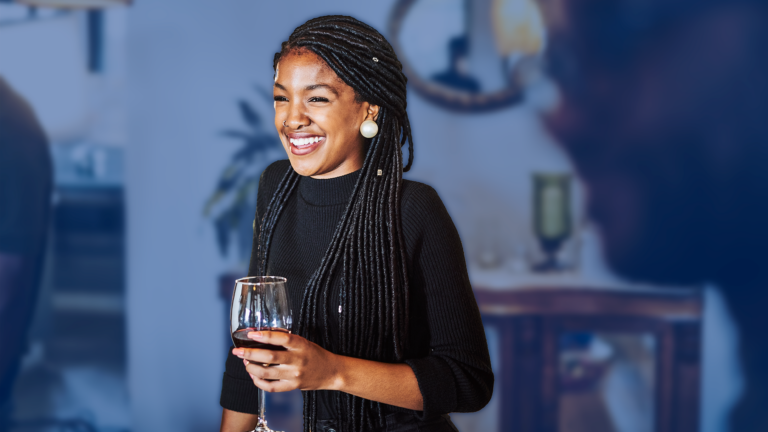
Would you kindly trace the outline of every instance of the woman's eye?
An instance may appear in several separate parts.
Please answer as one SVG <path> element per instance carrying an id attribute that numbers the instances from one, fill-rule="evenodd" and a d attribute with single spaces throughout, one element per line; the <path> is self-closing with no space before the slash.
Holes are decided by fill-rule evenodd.
<path id="1" fill-rule="evenodd" d="M 328 102 L 328 99 L 323 97 L 311 97 L 310 99 L 309 97 L 309 102 Z"/>
<path id="2" fill-rule="evenodd" d="M 274 99 L 275 102 L 280 102 L 287 101 L 287 98 L 283 96 L 275 96 Z"/>

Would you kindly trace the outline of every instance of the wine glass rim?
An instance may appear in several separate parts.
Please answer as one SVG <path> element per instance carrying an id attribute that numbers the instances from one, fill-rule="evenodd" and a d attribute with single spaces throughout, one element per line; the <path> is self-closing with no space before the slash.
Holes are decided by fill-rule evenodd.
<path id="1" fill-rule="evenodd" d="M 286 283 L 287 281 L 286 277 L 272 276 L 248 276 L 236 280 L 236 283 L 240 284 L 249 285 L 267 285 L 281 283 Z M 253 280 L 260 280 L 258 281 L 251 281 Z"/>

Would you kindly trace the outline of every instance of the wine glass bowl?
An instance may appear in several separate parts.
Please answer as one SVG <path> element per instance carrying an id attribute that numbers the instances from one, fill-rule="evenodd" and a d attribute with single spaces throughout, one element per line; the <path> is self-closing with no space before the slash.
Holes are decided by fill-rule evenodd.
<path id="1" fill-rule="evenodd" d="M 292 324 L 292 316 L 286 293 L 286 278 L 273 276 L 253 276 L 236 280 L 232 301 L 230 315 L 230 328 L 233 344 L 238 348 L 280 350 L 285 351 L 284 347 L 259 342 L 248 338 L 248 333 L 255 331 L 277 331 L 290 333 Z M 251 432 L 275 432 L 268 428 L 264 413 L 264 391 L 259 388 L 258 395 L 259 405 L 257 427 Z"/>

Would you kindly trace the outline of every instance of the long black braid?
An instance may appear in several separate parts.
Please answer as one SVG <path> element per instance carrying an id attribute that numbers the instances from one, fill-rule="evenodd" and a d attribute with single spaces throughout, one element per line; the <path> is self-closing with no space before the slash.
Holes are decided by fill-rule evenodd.
<path id="1" fill-rule="evenodd" d="M 366 142 L 366 156 L 355 188 L 319 267 L 311 278 L 304 292 L 296 329 L 298 335 L 330 348 L 328 317 L 328 298 L 334 278 L 341 269 L 340 303 L 343 312 L 339 320 L 340 349 L 338 354 L 387 362 L 400 362 L 404 360 L 408 331 L 409 289 L 402 232 L 400 203 L 403 171 L 408 171 L 413 162 L 413 148 L 410 124 L 406 111 L 406 79 L 393 48 L 377 30 L 353 18 L 344 16 L 326 16 L 310 20 L 296 29 L 274 57 L 275 71 L 281 57 L 290 51 L 306 49 L 321 57 L 343 81 L 355 90 L 358 102 L 365 101 L 380 107 L 377 121 L 379 134 Z M 365 431 L 384 426 L 381 404 L 339 392 L 336 403 L 341 430 Z M 300 176 L 289 167 L 271 200 L 263 216 L 259 240 L 258 259 L 260 274 L 265 274 L 272 234 L 284 205 L 297 185 Z M 309 432 L 316 421 L 317 401 L 315 392 L 304 392 L 304 431 Z M 408 142 L 408 163 L 403 167 L 402 147 Z M 324 334 L 316 334 L 321 319 L 325 330 Z"/>

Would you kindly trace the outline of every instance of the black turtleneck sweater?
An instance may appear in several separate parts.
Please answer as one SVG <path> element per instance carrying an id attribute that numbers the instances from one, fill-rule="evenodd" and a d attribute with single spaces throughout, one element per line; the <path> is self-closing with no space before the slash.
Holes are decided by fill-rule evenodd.
<path id="1" fill-rule="evenodd" d="M 422 394 L 424 410 L 419 412 L 386 405 L 385 412 L 411 414 L 420 422 L 452 412 L 473 412 L 486 405 L 492 394 L 493 378 L 487 344 L 478 308 L 469 282 L 461 241 L 453 223 L 437 193 L 429 186 L 404 179 L 401 208 L 403 231 L 411 290 L 410 332 L 406 363 L 413 369 Z M 297 188 L 285 205 L 274 231 L 267 269 L 268 274 L 286 277 L 289 301 L 294 314 L 300 312 L 303 293 L 310 278 L 319 265 L 345 209 L 359 175 L 355 172 L 341 177 L 326 179 L 301 178 Z M 220 404 L 229 410 L 255 414 L 257 410 L 257 389 L 246 372 L 242 361 L 230 353 L 226 363 Z M 287 160 L 273 163 L 262 173 L 258 191 L 254 246 L 258 237 L 259 221 L 289 164 Z M 333 391 L 319 391 L 318 419 L 333 419 L 336 414 Z M 338 317 L 334 312 L 329 319 L 331 346 L 323 347 L 334 353 L 338 345 Z M 336 281 L 329 299 L 337 299 L 340 282 Z"/>

